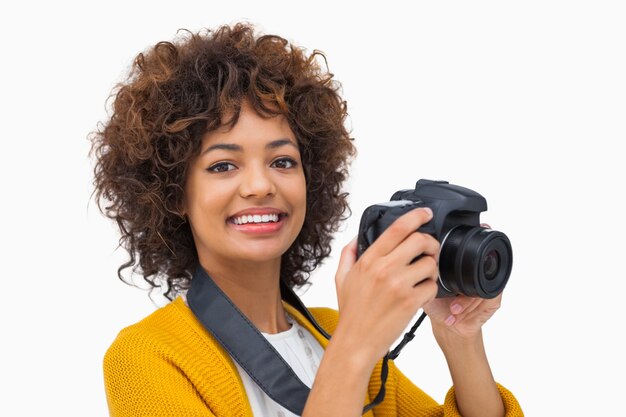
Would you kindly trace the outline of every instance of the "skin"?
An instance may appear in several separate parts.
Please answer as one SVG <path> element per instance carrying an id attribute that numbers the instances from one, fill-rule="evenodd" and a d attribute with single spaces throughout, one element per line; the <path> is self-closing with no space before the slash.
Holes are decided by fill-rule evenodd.
<path id="1" fill-rule="evenodd" d="M 275 333 L 289 329 L 280 297 L 279 283 L 281 258 L 299 234 L 304 221 L 306 209 L 306 183 L 296 138 L 284 117 L 262 118 L 244 102 L 238 123 L 229 131 L 222 129 L 208 134 L 203 138 L 200 155 L 190 165 L 186 182 L 184 211 L 190 223 L 200 263 L 217 284 L 260 330 L 267 333 Z M 256 207 L 272 207 L 286 213 L 281 229 L 277 233 L 257 234 L 240 232 L 228 219 L 242 210 Z M 237 145 L 240 150 L 218 148 L 210 150 L 214 145 Z M 274 147 L 267 146 L 280 140 L 285 144 Z"/>
<path id="2" fill-rule="evenodd" d="M 369 379 L 374 366 L 401 334 L 421 307 L 430 317 L 435 337 L 446 357 L 455 387 L 458 406 L 464 416 L 504 416 L 503 405 L 488 364 L 483 345 L 481 327 L 499 307 L 500 299 L 486 300 L 457 297 L 449 299 L 435 299 L 439 243 L 431 236 L 414 231 L 431 219 L 430 209 L 417 209 L 403 215 L 378 238 L 357 261 L 355 239 L 343 249 L 335 279 L 340 315 L 339 324 L 325 352 L 302 416 L 360 416 Z M 306 213 L 306 184 L 296 138 L 283 117 L 262 118 L 244 102 L 238 123 L 230 130 L 219 130 L 206 135 L 203 139 L 200 156 L 191 162 L 185 187 L 184 211 L 190 223 L 201 265 L 242 312 L 264 333 L 277 333 L 289 329 L 280 297 L 279 283 L 281 258 L 300 232 Z M 231 217 L 242 210 L 255 207 L 275 207 L 287 214 L 280 229 L 272 233 L 259 234 L 243 233 L 230 222 Z M 224 149 L 225 144 L 238 146 L 238 150 Z M 419 253 L 425 255 L 416 262 L 410 263 Z"/>

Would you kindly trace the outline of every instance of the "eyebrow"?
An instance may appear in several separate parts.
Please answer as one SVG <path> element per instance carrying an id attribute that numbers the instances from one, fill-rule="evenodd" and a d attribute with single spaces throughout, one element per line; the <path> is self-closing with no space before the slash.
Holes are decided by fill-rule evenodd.
<path id="1" fill-rule="evenodd" d="M 202 151 L 201 156 L 213 150 L 220 149 L 231 151 L 242 152 L 243 148 L 239 145 L 235 144 L 222 143 L 218 143 L 213 145 Z M 286 138 L 281 138 L 283 139 L 278 139 L 271 142 L 266 145 L 264 149 L 275 149 L 283 146 L 288 145 L 292 146 L 298 149 L 297 145 L 291 140 Z"/>

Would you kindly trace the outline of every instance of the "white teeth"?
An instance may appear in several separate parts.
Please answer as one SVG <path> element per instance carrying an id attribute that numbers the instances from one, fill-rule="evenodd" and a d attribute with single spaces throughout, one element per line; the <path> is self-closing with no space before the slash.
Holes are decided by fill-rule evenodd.
<path id="1" fill-rule="evenodd" d="M 279 214 L 266 214 L 262 215 L 244 215 L 233 219 L 233 223 L 240 225 L 240 224 L 257 223 L 278 222 L 279 218 Z"/>

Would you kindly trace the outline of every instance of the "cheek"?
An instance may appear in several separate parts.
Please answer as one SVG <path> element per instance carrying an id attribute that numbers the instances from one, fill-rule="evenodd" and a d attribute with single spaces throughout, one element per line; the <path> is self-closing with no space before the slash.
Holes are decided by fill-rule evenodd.
<path id="1" fill-rule="evenodd" d="M 185 189 L 185 205 L 188 211 L 188 215 L 192 223 L 200 224 L 215 221 L 214 215 L 219 213 L 220 202 L 223 197 L 220 193 L 214 192 L 215 186 L 204 181 L 198 181 L 196 178 L 195 181 L 190 181 Z"/>
<path id="2" fill-rule="evenodd" d="M 306 201 L 307 188 L 305 177 L 303 172 L 300 176 L 295 177 L 291 180 L 288 188 L 291 198 L 294 202 L 297 201 L 300 203 L 305 203 Z"/>
<path id="3" fill-rule="evenodd" d="M 303 176 L 293 188 L 293 197 L 294 205 L 298 207 L 301 211 L 300 215 L 304 219 L 306 212 L 307 199 L 306 196 L 307 194 L 306 183 Z"/>
<path id="4" fill-rule="evenodd" d="M 224 192 L 224 190 L 219 188 L 211 188 L 207 187 L 202 193 L 196 196 L 196 210 L 204 219 L 204 221 L 221 221 L 223 216 L 225 216 L 225 211 L 228 206 L 229 198 Z"/>

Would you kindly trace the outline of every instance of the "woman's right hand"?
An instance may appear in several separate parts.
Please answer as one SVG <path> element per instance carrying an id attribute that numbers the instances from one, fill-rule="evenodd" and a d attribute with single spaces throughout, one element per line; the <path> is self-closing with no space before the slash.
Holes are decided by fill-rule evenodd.
<path id="1" fill-rule="evenodd" d="M 406 213 L 394 221 L 357 260 L 357 242 L 355 237 L 342 251 L 335 279 L 337 292 L 339 311 L 339 323 L 333 335 L 334 340 L 373 365 L 387 353 L 392 343 L 398 339 L 416 313 L 422 306 L 436 297 L 437 289 L 439 242 L 429 234 L 415 231 L 432 219 L 432 211 L 427 208 L 418 208 Z M 410 262 L 419 255 L 423 255 L 415 263 Z"/>
<path id="2" fill-rule="evenodd" d="M 399 337 L 419 308 L 436 297 L 437 259 L 440 244 L 431 235 L 415 232 L 424 224 L 431 220 L 432 214 L 430 210 L 414 209 L 395 220 L 357 260 L 357 243 L 356 238 L 343 249 L 335 279 L 339 306 L 339 322 L 325 351 L 302 416 L 361 416 L 363 409 L 363 401 L 374 366 L 387 352 L 392 343 Z M 423 255 L 417 262 L 410 263 L 417 255 Z"/>

